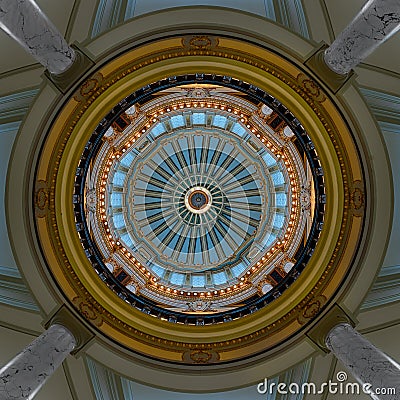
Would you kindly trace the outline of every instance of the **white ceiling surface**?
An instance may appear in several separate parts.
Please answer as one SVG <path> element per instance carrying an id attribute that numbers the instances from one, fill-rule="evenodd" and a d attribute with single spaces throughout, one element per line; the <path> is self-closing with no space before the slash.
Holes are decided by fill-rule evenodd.
<path id="1" fill-rule="evenodd" d="M 343 29 L 364 4 L 364 0 L 303 0 L 313 39 L 317 42 L 323 40 L 328 42 Z M 43 70 L 23 49 L 0 30 L 0 52 L 4 55 L 0 67 L 0 95 L 34 86 L 40 83 Z M 83 41 L 89 32 L 90 24 L 86 21 L 91 21 L 97 0 L 37 0 L 39 5 L 62 33 L 67 35 L 69 41 Z M 40 330 L 40 315 L 27 312 L 0 305 L 0 341 L 2 344 L 0 354 L 0 365 L 4 364 L 30 342 Z M 375 69 L 357 68 L 362 84 L 379 90 L 382 85 L 393 94 L 400 95 L 400 40 L 399 36 L 395 36 L 383 45 L 365 61 Z M 61 399 L 89 399 L 93 396 L 90 387 L 87 373 L 82 359 L 69 357 L 65 365 L 56 372 L 36 398 L 40 400 Z M 217 1 L 159 0 L 136 0 L 135 15 L 163 7 L 195 4 L 228 6 L 261 15 L 265 14 L 264 0 L 221 0 Z M 4 215 L 4 183 L 8 160 L 14 138 L 14 134 L 0 133 L 0 265 L 13 266 L 15 262 L 8 243 Z M 203 395 L 193 395 L 168 393 L 136 384 L 135 400 L 171 399 L 194 400 L 204 398 L 215 400 L 229 399 L 235 400 L 263 398 L 256 391 L 254 387 L 223 394 Z M 398 324 L 366 334 L 368 338 L 385 351 L 400 361 L 400 351 L 394 339 L 399 335 L 400 330 Z M 384 326 L 398 317 L 398 304 L 394 304 L 384 310 L 377 309 L 368 311 L 360 316 L 360 324 L 365 330 L 376 322 Z M 396 198 L 400 198 L 400 134 L 385 133 L 384 137 L 387 144 L 395 178 Z M 395 224 L 384 265 L 400 265 L 400 253 L 397 246 L 400 241 L 400 214 L 398 200 L 396 200 Z M 324 357 L 319 356 L 315 359 L 312 379 L 323 382 L 335 373 L 331 365 L 336 361 L 329 355 Z M 383 75 L 384 70 L 392 71 L 390 75 Z M 330 396 L 327 400 L 341 398 Z M 336 365 L 336 373 L 342 366 Z M 327 23 L 323 23 L 323 17 L 327 18 Z M 74 18 L 70 16 L 74 10 Z M 33 64 L 35 68 L 28 70 Z"/>

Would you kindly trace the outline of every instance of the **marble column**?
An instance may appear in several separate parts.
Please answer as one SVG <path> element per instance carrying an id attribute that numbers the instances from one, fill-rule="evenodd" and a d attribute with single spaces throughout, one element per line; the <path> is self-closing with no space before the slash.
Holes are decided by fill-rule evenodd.
<path id="1" fill-rule="evenodd" d="M 37 338 L 28 346 L 0 370 L 0 400 L 9 400 L 32 399 L 52 374 L 60 365 L 67 356 L 76 347 L 76 340 L 69 330 L 63 326 L 58 324 L 53 324 L 44 333 Z"/>
<path id="2" fill-rule="evenodd" d="M 324 56 L 326 64 L 335 72 L 339 74 L 346 74 L 363 60 L 400 28 L 400 0 L 369 0 L 353 20 L 338 36 L 329 48 L 326 49 Z"/>
<path id="3" fill-rule="evenodd" d="M 357 380 L 361 385 L 369 384 L 372 398 L 378 400 L 395 400 L 400 398 L 400 365 L 373 345 L 364 337 L 360 334 L 348 323 L 340 323 L 331 329 L 326 337 L 325 342 L 328 349 L 338 358 Z M 395 388 L 395 393 L 387 394 L 389 388 Z"/>
<path id="4" fill-rule="evenodd" d="M 73 63 L 75 58 L 75 52 L 67 43 L 64 38 L 38 6 L 33 0 L 0 0 L 0 27 L 21 45 L 40 63 L 45 67 L 53 74 L 60 74 L 68 70 Z"/>

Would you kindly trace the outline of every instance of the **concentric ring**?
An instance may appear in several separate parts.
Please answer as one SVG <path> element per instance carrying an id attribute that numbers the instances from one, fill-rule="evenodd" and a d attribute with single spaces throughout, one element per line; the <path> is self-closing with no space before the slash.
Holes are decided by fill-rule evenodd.
<path id="1" fill-rule="evenodd" d="M 40 152 L 36 170 L 34 191 L 35 224 L 40 240 L 38 244 L 47 263 L 43 276 L 52 276 L 71 307 L 120 350 L 134 350 L 129 354 L 141 365 L 145 356 L 150 367 L 161 364 L 175 373 L 177 364 L 197 364 L 199 352 L 210 368 L 193 365 L 189 368 L 221 374 L 228 363 L 239 363 L 253 370 L 253 363 L 268 358 L 285 341 L 298 341 L 312 321 L 349 287 L 355 269 L 366 260 L 362 249 L 369 231 L 364 231 L 365 215 L 372 216 L 359 201 L 370 192 L 359 159 L 348 154 L 359 154 L 357 144 L 362 134 L 355 139 L 332 98 L 303 69 L 261 46 L 224 36 L 210 38 L 210 49 L 194 49 L 197 38 L 173 36 L 133 48 L 106 63 L 81 84 L 69 101 L 58 105 L 58 113 L 49 130 Z M 251 253 L 254 262 L 232 280 L 230 273 L 250 254 L 244 245 L 229 261 L 217 266 L 219 271 L 185 271 L 184 282 L 171 282 L 172 272 L 159 270 L 132 248 L 126 246 L 119 231 L 114 229 L 112 215 L 118 207 L 110 207 L 112 194 L 110 184 L 117 162 L 133 149 L 140 153 L 152 143 L 160 141 L 168 134 L 184 134 L 202 131 L 207 128 L 233 136 L 257 158 L 261 149 L 269 149 L 267 176 L 271 177 L 267 206 L 271 213 L 264 226 L 273 227 L 278 214 L 286 215 L 286 229 L 260 254 Z M 275 168 L 281 168 L 287 192 L 286 205 L 273 209 L 279 188 L 272 178 Z M 184 119 L 184 125 L 173 127 L 170 123 L 174 116 Z M 203 284 L 198 276 L 204 273 L 212 277 Z M 219 117 L 225 117 L 227 124 L 218 128 Z M 36 204 L 37 198 L 48 199 L 47 203 Z M 121 205 L 123 217 L 129 203 Z M 217 280 L 223 271 L 227 280 Z M 133 216 L 126 213 L 126 222 Z"/>
<path id="2" fill-rule="evenodd" d="M 247 95 L 252 101 L 238 100 L 238 91 L 232 78 L 214 76 L 208 78 L 213 86 L 202 89 L 200 98 L 184 100 L 191 90 L 187 77 L 168 81 L 176 90 L 174 101 L 159 94 L 154 102 L 148 92 L 141 100 L 135 92 L 133 104 L 127 97 L 123 104 L 135 113 L 113 112 L 111 120 L 98 129 L 105 133 L 105 140 L 97 142 L 91 160 L 93 168 L 86 177 L 86 192 L 89 186 L 95 187 L 100 203 L 94 210 L 87 201 L 84 211 L 86 221 L 96 242 L 91 244 L 96 253 L 102 279 L 113 282 L 112 286 L 124 298 L 147 313 L 165 313 L 172 323 L 184 318 L 185 323 L 212 323 L 217 320 L 228 321 L 235 315 L 243 316 L 272 301 L 299 276 L 318 234 L 317 226 L 322 226 L 324 202 L 322 173 L 315 150 L 301 126 L 285 107 L 267 94 L 255 95 L 259 89 L 254 88 Z M 199 195 L 200 202 L 204 202 L 204 212 L 192 212 L 189 200 L 191 190 Z M 214 82 L 220 79 L 231 90 L 222 94 Z M 141 117 L 140 109 L 145 110 L 146 120 Z"/>

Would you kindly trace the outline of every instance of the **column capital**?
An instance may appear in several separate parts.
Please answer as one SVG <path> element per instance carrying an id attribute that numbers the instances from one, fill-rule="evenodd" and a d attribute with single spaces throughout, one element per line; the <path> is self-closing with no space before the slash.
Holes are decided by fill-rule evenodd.
<path id="1" fill-rule="evenodd" d="M 79 79 L 82 76 L 94 65 L 94 61 L 86 54 L 84 50 L 80 48 L 78 44 L 72 44 L 71 47 L 75 53 L 75 58 L 73 63 L 65 72 L 58 74 L 52 74 L 47 70 L 45 71 L 45 75 L 56 87 L 61 93 L 66 93 Z"/>
<path id="2" fill-rule="evenodd" d="M 77 355 L 95 336 L 95 334 L 81 322 L 77 316 L 64 305 L 62 305 L 48 320 L 44 325 L 47 330 L 51 325 L 58 324 L 63 326 L 71 332 L 74 337 L 76 341 L 76 345 L 74 349 L 70 354 Z"/>
<path id="3" fill-rule="evenodd" d="M 355 322 L 338 304 L 334 304 L 319 320 L 314 326 L 306 335 L 322 350 L 327 353 L 329 352 L 325 342 L 327 337 L 329 333 L 333 328 L 339 324 L 346 323 L 350 324 L 353 328 L 355 326 Z"/>
<path id="4" fill-rule="evenodd" d="M 326 63 L 324 56 L 325 52 L 328 47 L 327 43 L 321 43 L 320 47 L 306 60 L 304 64 L 334 93 L 337 93 L 343 86 L 353 75 L 353 71 L 347 74 L 340 74 L 333 71 Z"/>

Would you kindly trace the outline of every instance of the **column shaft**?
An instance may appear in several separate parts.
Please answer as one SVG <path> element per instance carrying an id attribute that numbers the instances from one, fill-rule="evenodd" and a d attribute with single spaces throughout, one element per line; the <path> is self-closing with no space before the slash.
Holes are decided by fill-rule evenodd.
<path id="1" fill-rule="evenodd" d="M 60 74 L 68 69 L 72 64 L 75 58 L 75 53 L 73 49 L 69 47 L 64 38 L 33 0 L 0 0 L 0 27 L 28 51 L 33 57 L 53 74 Z"/>
<path id="2" fill-rule="evenodd" d="M 348 26 L 341 32 L 333 43 L 325 52 L 324 57 L 327 64 L 332 70 L 340 74 L 346 74 L 363 60 L 379 46 L 397 31 L 400 27 L 400 1 L 396 0 L 369 0 L 360 12 Z"/>
<path id="3" fill-rule="evenodd" d="M 59 366 L 76 345 L 75 337 L 62 325 L 54 324 L 46 331 L 36 339 L 5 366 L 0 371 L 0 400 L 21 399 L 32 399 L 52 374 Z"/>
<path id="4" fill-rule="evenodd" d="M 376 393 L 370 396 L 374 399 L 394 400 L 399 399 L 400 393 L 400 365 L 393 360 L 373 345 L 365 338 L 346 323 L 341 323 L 333 328 L 328 334 L 326 338 L 326 345 L 332 352 L 351 372 L 360 384 L 371 384 L 371 391 Z M 382 392 L 381 387 L 386 389 L 391 388 L 395 388 L 396 394 L 377 394 Z"/>

